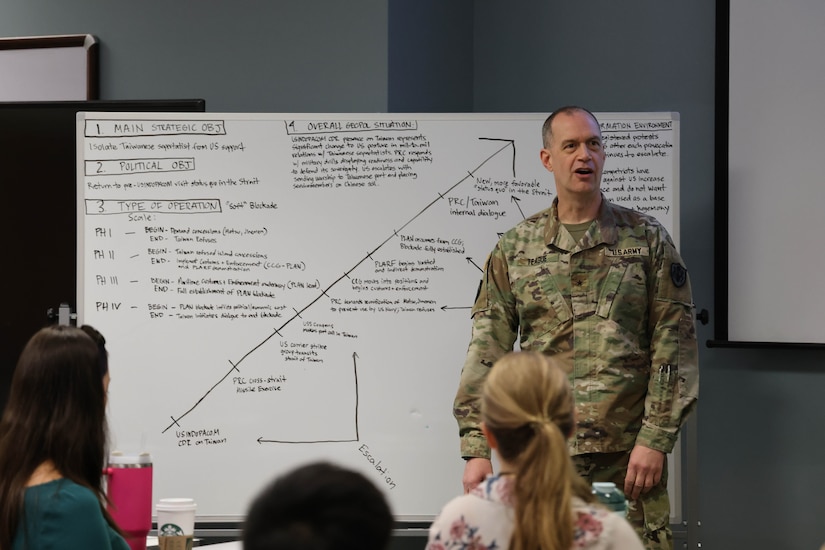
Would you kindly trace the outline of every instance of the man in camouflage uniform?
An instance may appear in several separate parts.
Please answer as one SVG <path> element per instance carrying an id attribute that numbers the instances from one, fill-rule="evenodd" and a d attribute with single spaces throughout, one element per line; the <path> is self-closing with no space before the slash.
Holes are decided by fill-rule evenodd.
<path id="1" fill-rule="evenodd" d="M 653 217 L 609 203 L 599 191 L 605 155 L 598 122 L 590 111 L 576 106 L 559 109 L 544 122 L 541 162 L 554 176 L 557 196 L 550 208 L 523 221 L 502 236 L 487 261 L 473 311 L 472 336 L 454 407 L 461 437 L 461 452 L 466 461 L 463 483 L 467 492 L 492 471 L 489 448 L 480 430 L 479 392 L 490 368 L 499 357 L 512 349 L 518 336 L 520 348 L 554 354 L 567 366 L 576 401 L 577 428 L 568 445 L 578 471 L 590 481 L 615 481 L 629 499 L 628 517 L 648 549 L 672 549 L 667 488 L 666 454 L 672 450 L 682 423 L 696 401 L 698 393 L 697 349 L 690 282 L 682 260 L 666 230 Z"/>

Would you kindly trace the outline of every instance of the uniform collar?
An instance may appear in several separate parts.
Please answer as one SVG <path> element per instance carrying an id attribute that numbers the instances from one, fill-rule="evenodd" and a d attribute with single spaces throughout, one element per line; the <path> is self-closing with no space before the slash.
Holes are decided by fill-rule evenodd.
<path id="1" fill-rule="evenodd" d="M 589 249 L 601 244 L 616 245 L 618 232 L 617 232 L 614 212 L 615 208 L 602 193 L 602 199 L 595 226 L 591 227 L 583 238 L 580 247 L 578 243 L 574 243 L 560 221 L 558 214 L 558 197 L 555 198 L 548 212 L 548 221 L 545 232 L 545 242 L 547 246 L 573 252 L 582 249 Z"/>

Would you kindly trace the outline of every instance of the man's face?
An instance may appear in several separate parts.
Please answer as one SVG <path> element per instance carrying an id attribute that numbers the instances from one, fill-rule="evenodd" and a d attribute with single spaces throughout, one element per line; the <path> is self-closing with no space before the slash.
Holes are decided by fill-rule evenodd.
<path id="1" fill-rule="evenodd" d="M 540 155 L 542 163 L 548 171 L 553 172 L 556 184 L 556 189 L 560 199 L 577 197 L 598 196 L 599 189 L 605 158 L 605 154 L 598 124 L 587 112 L 576 111 L 571 114 L 561 113 L 554 118 L 551 126 L 552 133 L 548 147 L 542 149 Z"/>

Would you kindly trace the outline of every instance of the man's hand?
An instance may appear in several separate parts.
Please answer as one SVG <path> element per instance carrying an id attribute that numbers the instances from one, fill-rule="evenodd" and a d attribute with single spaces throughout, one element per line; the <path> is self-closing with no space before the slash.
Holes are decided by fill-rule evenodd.
<path id="1" fill-rule="evenodd" d="M 492 473 L 492 464 L 490 460 L 485 458 L 472 458 L 466 461 L 463 477 L 463 485 L 465 494 L 476 487 L 486 476 Z"/>
<path id="2" fill-rule="evenodd" d="M 645 447 L 637 444 L 631 451 L 624 486 L 624 491 L 627 498 L 636 500 L 641 494 L 646 493 L 660 482 L 662 474 L 665 456 L 663 452 Z M 467 476 L 465 467 L 465 480 Z"/>

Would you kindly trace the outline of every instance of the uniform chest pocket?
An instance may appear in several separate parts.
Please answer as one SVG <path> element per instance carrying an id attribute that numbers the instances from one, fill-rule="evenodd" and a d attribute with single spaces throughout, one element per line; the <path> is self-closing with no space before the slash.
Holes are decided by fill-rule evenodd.
<path id="1" fill-rule="evenodd" d="M 631 256 L 629 257 L 613 257 L 605 269 L 596 304 L 595 314 L 602 318 L 617 320 L 621 325 L 636 327 L 647 316 L 648 306 L 648 290 L 646 270 L 643 257 Z"/>
<path id="2" fill-rule="evenodd" d="M 561 277 L 554 274 L 551 269 L 553 261 L 559 261 L 559 259 L 548 255 L 543 263 L 536 265 L 517 265 L 510 269 L 511 286 L 516 302 L 519 318 L 522 346 L 528 346 L 537 339 L 551 331 L 556 331 L 558 327 L 572 319 L 572 312 L 564 296 L 565 285 Z"/>

